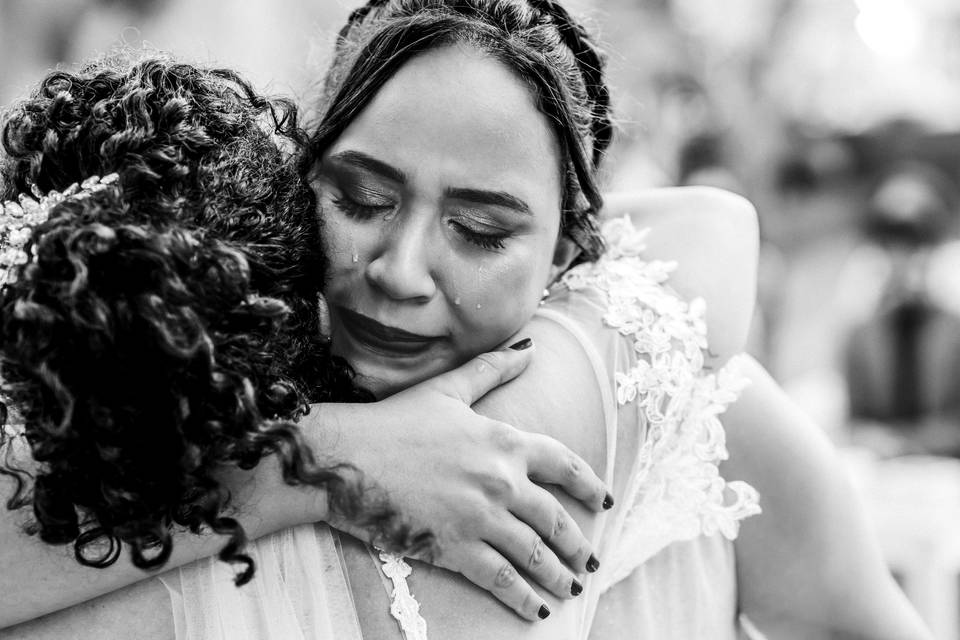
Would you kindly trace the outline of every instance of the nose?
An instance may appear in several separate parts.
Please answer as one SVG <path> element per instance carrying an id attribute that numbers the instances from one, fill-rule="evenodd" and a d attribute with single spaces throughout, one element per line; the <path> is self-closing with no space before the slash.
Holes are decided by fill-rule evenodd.
<path id="1" fill-rule="evenodd" d="M 366 278 L 369 283 L 393 300 L 425 302 L 433 297 L 436 292 L 436 283 L 431 272 L 428 240 L 429 230 L 423 222 L 407 219 L 401 214 L 394 225 L 390 225 L 384 230 L 382 239 L 375 254 L 366 267 Z"/>

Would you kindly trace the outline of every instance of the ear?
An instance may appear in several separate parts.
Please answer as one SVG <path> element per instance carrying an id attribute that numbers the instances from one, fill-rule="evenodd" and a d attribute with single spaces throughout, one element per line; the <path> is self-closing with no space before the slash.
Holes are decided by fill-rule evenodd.
<path id="1" fill-rule="evenodd" d="M 576 258 L 580 254 L 581 250 L 571 239 L 564 235 L 560 235 L 557 242 L 553 259 L 549 272 L 547 287 L 555 281 L 568 269 L 570 265 Z"/>

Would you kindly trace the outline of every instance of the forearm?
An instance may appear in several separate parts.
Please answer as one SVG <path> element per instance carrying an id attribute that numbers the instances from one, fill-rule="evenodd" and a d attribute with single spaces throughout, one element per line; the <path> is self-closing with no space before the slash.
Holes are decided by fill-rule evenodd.
<path id="1" fill-rule="evenodd" d="M 748 359 L 743 370 L 752 383 L 724 417 L 730 458 L 720 470 L 727 479 L 749 481 L 759 492 L 764 513 L 745 522 L 736 541 L 740 607 L 764 633 L 777 638 L 821 638 L 920 639 L 930 637 L 887 571 L 874 533 L 830 443 L 799 407 L 794 405 L 758 363 Z"/>
<path id="2" fill-rule="evenodd" d="M 79 564 L 74 557 L 73 545 L 53 546 L 23 532 L 23 524 L 32 518 L 28 508 L 15 511 L 3 511 L 0 521 L 0 591 L 0 628 L 65 608 L 134 583 L 154 574 L 133 566 L 126 553 L 122 553 L 116 563 L 104 569 L 91 568 Z M 221 478 L 233 496 L 231 516 L 237 518 L 251 539 L 303 522 L 323 519 L 327 513 L 324 493 L 312 488 L 291 487 L 283 483 L 277 460 L 271 455 L 251 471 L 231 470 Z M 175 534 L 172 556 L 162 569 L 169 569 L 218 552 L 226 542 L 226 537 L 208 533 L 198 535 L 179 531 Z M 4 499 L 13 492 L 13 482 L 8 478 L 0 475 L 0 494 Z"/>

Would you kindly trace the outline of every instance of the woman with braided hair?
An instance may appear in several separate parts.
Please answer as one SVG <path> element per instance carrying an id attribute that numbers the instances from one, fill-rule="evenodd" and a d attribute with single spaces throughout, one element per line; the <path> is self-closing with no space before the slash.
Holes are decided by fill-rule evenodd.
<path id="1" fill-rule="evenodd" d="M 715 278 L 737 298 L 746 280 L 707 252 L 717 247 L 659 240 L 659 227 L 646 239 L 627 218 L 616 218 L 599 233 L 597 216 L 652 206 L 644 197 L 601 200 L 595 177 L 610 135 L 607 90 L 603 87 L 602 60 L 587 35 L 557 3 L 519 0 L 396 0 L 372 3 L 354 13 L 338 41 L 337 56 L 327 80 L 323 115 L 303 162 L 325 224 L 322 242 L 330 267 L 323 290 L 331 310 L 334 354 L 351 363 L 362 385 L 381 397 L 448 370 L 483 350 L 529 335 L 539 347 L 528 371 L 478 404 L 482 412 L 565 441 L 604 477 L 618 506 L 609 512 L 589 513 L 562 499 L 577 522 L 546 514 L 512 530 L 519 547 L 491 538 L 473 549 L 501 571 L 485 575 L 462 574 L 536 624 L 514 615 L 439 559 L 440 569 L 378 552 L 345 535 L 314 578 L 304 581 L 287 551 L 297 544 L 279 537 L 257 542 L 257 553 L 280 558 L 259 564 L 256 597 L 233 586 L 215 561 L 188 565 L 169 578 L 180 638 L 266 638 L 325 612 L 308 587 L 349 582 L 353 603 L 329 616 L 328 637 L 425 638 L 579 637 L 737 638 L 743 613 L 774 637 L 926 637 L 885 571 L 828 449 L 754 362 L 741 360 L 739 368 L 753 383 L 726 420 L 728 443 L 717 416 L 736 396 L 743 383 L 735 368 L 717 369 L 743 342 L 737 314 L 722 314 L 724 296 L 708 295 L 708 323 L 701 303 L 685 304 L 666 285 L 672 266 L 652 259 L 667 247 L 686 261 L 669 285 L 686 294 L 691 283 L 710 282 L 693 264 Z M 670 215 L 743 207 L 712 192 L 688 191 L 658 197 Z M 560 554 L 574 569 L 587 568 L 581 583 L 544 544 L 575 527 L 584 532 L 601 563 L 583 550 Z M 144 586 L 106 601 L 122 620 L 146 601 L 157 612 L 157 594 Z M 104 609 L 93 607 L 66 613 L 59 621 L 75 631 Z M 513 565 L 536 577 L 547 592 L 530 590 Z M 492 483 L 490 491 L 510 495 L 511 483 Z M 739 522 L 758 511 L 757 492 L 766 513 Z M 144 638 L 153 628 L 140 616 Z M 451 532 L 433 531 L 441 543 Z"/>

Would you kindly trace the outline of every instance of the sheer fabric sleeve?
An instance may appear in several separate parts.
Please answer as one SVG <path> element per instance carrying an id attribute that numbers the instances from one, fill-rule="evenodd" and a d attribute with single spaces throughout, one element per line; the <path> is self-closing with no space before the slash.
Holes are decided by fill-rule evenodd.
<path id="1" fill-rule="evenodd" d="M 647 231 L 638 231 L 627 217 L 609 222 L 603 228 L 609 249 L 599 261 L 570 269 L 538 313 L 565 325 L 576 324 L 578 338 L 593 359 L 603 362 L 597 382 L 609 389 L 615 403 L 615 429 L 608 428 L 608 480 L 613 488 L 617 506 L 604 523 L 599 548 L 604 560 L 592 587 L 601 595 L 670 543 L 719 534 L 731 540 L 737 536 L 741 519 L 760 512 L 758 493 L 745 482 L 724 480 L 717 467 L 728 456 L 720 416 L 746 384 L 739 372 L 737 357 L 719 371 L 705 370 L 706 332 L 703 300 L 683 301 L 668 288 L 668 279 L 676 264 L 642 259 Z"/>
<path id="2" fill-rule="evenodd" d="M 208 558 L 170 572 L 161 578 L 170 593 L 175 622 L 177 640 L 361 640 L 360 626 L 335 539 L 326 525 L 301 525 L 258 540 L 248 549 L 256 564 L 255 577 L 246 585 L 237 588 L 233 582 L 233 572 L 229 565 L 214 558 Z"/>

